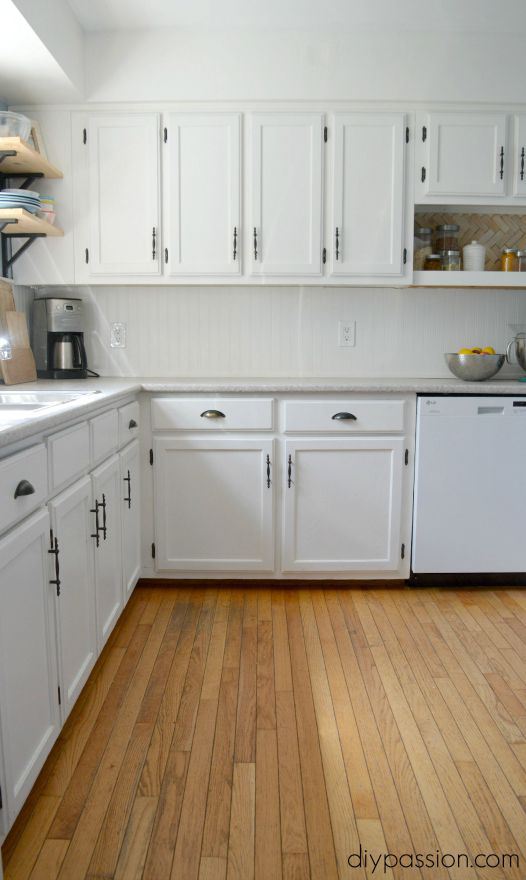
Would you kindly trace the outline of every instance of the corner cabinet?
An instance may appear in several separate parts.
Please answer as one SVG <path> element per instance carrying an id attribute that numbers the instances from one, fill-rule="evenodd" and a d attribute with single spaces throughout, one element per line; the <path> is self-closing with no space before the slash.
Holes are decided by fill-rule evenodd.
<path id="1" fill-rule="evenodd" d="M 165 214 L 164 227 L 165 231 L 163 257 L 165 264 L 165 274 L 176 276 L 235 276 L 240 274 L 242 249 L 240 221 L 241 165 L 240 138 L 240 114 L 206 113 L 174 114 L 166 115 L 163 133 L 164 169 L 163 201 Z"/>
<path id="2" fill-rule="evenodd" d="M 160 213 L 160 116 L 156 113 L 73 114 L 73 147 L 75 175 L 75 220 L 76 282 L 88 281 L 94 277 L 125 278 L 132 276 L 146 278 L 159 275 L 161 268 Z"/>
<path id="3" fill-rule="evenodd" d="M 334 115 L 332 203 L 332 219 L 329 239 L 331 259 L 331 274 L 339 276 L 402 276 L 404 269 L 403 240 L 406 124 L 404 113 L 385 114 L 354 113 Z"/>
<path id="4" fill-rule="evenodd" d="M 318 113 L 260 113 L 250 117 L 250 148 L 251 154 L 249 227 L 245 236 L 251 275 L 282 276 L 309 276 L 322 274 L 323 134 L 324 116 Z"/>

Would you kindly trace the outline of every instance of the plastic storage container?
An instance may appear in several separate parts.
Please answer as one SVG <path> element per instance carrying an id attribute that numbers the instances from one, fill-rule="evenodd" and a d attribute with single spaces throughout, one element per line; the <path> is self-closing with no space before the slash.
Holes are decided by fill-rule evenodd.
<path id="1" fill-rule="evenodd" d="M 0 111 L 0 137 L 19 137 L 23 140 L 28 140 L 31 130 L 31 120 L 26 116 L 6 110 L 7 111 Z"/>

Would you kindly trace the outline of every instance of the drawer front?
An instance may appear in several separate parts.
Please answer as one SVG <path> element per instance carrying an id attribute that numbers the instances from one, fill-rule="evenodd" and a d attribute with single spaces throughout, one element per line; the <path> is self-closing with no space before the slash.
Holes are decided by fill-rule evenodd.
<path id="1" fill-rule="evenodd" d="M 118 414 L 116 408 L 90 420 L 91 460 L 93 465 L 97 464 L 117 450 L 118 446 Z"/>
<path id="2" fill-rule="evenodd" d="M 202 398 L 153 398 L 151 406 L 152 430 L 271 430 L 273 426 L 273 399 L 220 398 L 204 397 Z"/>
<path id="3" fill-rule="evenodd" d="M 85 473 L 89 467 L 90 461 L 90 445 L 88 424 L 85 422 L 72 428 L 50 436 L 47 441 L 48 449 L 50 488 L 51 492 L 63 486 Z"/>
<path id="4" fill-rule="evenodd" d="M 140 410 L 139 403 L 135 401 L 118 409 L 119 433 L 119 446 L 123 446 L 139 435 L 139 416 Z"/>
<path id="5" fill-rule="evenodd" d="M 403 432 L 405 425 L 405 402 L 401 400 L 392 400 L 366 401 L 349 399 L 314 401 L 287 401 L 284 407 L 284 432 L 289 433 L 313 432 L 318 433 L 339 433 L 349 434 L 383 432 Z"/>
<path id="6" fill-rule="evenodd" d="M 32 512 L 44 502 L 47 495 L 47 455 L 46 448 L 43 444 L 39 445 L 0 461 L 0 531 L 6 529 Z"/>

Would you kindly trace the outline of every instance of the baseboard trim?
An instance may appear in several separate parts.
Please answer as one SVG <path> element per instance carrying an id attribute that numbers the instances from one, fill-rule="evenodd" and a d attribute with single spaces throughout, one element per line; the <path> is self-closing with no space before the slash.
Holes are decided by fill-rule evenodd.
<path id="1" fill-rule="evenodd" d="M 331 589 L 355 589 L 380 588 L 385 589 L 407 587 L 407 581 L 401 579 L 369 580 L 347 579 L 272 579 L 252 579 L 248 577 L 239 579 L 227 578 L 223 579 L 169 578 L 140 578 L 136 586 L 145 588 L 156 587 L 201 587 L 257 588 L 292 589 L 308 588 L 315 589 L 324 588 Z"/>

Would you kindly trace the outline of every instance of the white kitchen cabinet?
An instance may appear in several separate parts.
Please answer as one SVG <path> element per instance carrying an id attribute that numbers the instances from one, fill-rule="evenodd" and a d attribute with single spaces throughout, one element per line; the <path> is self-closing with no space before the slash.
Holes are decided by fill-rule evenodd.
<path id="1" fill-rule="evenodd" d="M 155 523 L 156 567 L 161 570 L 242 571 L 272 571 L 274 563 L 273 534 L 273 501 L 274 467 L 273 440 L 236 439 L 207 435 L 205 439 L 162 437 L 154 438 Z"/>
<path id="2" fill-rule="evenodd" d="M 91 534 L 97 536 L 92 539 L 94 543 L 95 574 L 98 648 L 102 649 L 121 612 L 123 605 L 123 584 L 121 546 L 121 508 L 123 499 L 119 457 L 115 454 L 94 471 L 91 476 L 92 480 L 93 506 Z"/>
<path id="3" fill-rule="evenodd" d="M 421 161 L 416 163 L 416 199 L 437 196 L 443 197 L 486 198 L 502 197 L 506 194 L 507 159 L 507 117 L 505 113 L 432 112 L 419 117 L 417 127 L 417 139 Z"/>
<path id="4" fill-rule="evenodd" d="M 87 280 L 92 276 L 129 276 L 146 277 L 159 275 L 161 246 L 160 233 L 159 115 L 155 113 L 115 113 L 74 114 L 73 131 L 75 157 L 77 230 L 76 235 L 77 263 L 77 280 Z"/>
<path id="5" fill-rule="evenodd" d="M 516 114 L 514 120 L 513 163 L 512 161 L 513 175 L 513 195 L 517 197 L 526 197 L 526 115 L 522 114 Z"/>
<path id="6" fill-rule="evenodd" d="M 251 116 L 251 158 L 249 226 L 246 237 L 251 275 L 284 276 L 301 276 L 322 275 L 322 201 L 323 179 L 323 115 L 319 113 L 259 113 Z"/>
<path id="7" fill-rule="evenodd" d="M 92 491 L 90 478 L 84 477 L 50 502 L 52 548 L 57 550 L 57 575 L 60 583 L 57 588 L 58 658 L 59 678 L 61 687 L 63 720 L 68 716 L 94 665 L 97 655 L 96 614 L 92 538 Z"/>
<path id="8" fill-rule="evenodd" d="M 126 447 L 120 454 L 121 501 L 122 545 L 122 561 L 124 596 L 124 601 L 127 601 L 136 584 L 139 577 L 141 566 L 141 547 L 140 528 L 141 516 L 140 493 L 140 463 L 139 454 L 140 450 L 139 441 L 135 440 Z"/>
<path id="9" fill-rule="evenodd" d="M 401 543 L 402 476 L 404 469 L 404 441 L 402 437 L 383 436 L 343 439 L 285 441 L 283 568 L 284 572 L 305 571 L 373 571 L 397 572 L 401 567 Z"/>
<path id="10" fill-rule="evenodd" d="M 331 271 L 333 275 L 398 276 L 403 273 L 404 183 L 405 155 L 405 118 L 403 113 L 339 113 L 334 116 L 332 206 L 330 234 Z"/>
<path id="11" fill-rule="evenodd" d="M 240 187 L 240 114 L 214 113 L 172 113 L 165 118 L 164 186 L 163 191 L 165 217 L 164 256 L 166 264 L 165 272 L 172 275 L 236 276 L 241 270 Z"/>
<path id="12" fill-rule="evenodd" d="M 41 510 L 25 520 L 0 541 L 0 719 L 5 775 L 5 792 L 9 824 L 13 822 L 39 773 L 60 729 L 54 605 L 54 586 L 50 585 L 51 570 L 49 553 L 50 523 L 48 510 Z"/>

